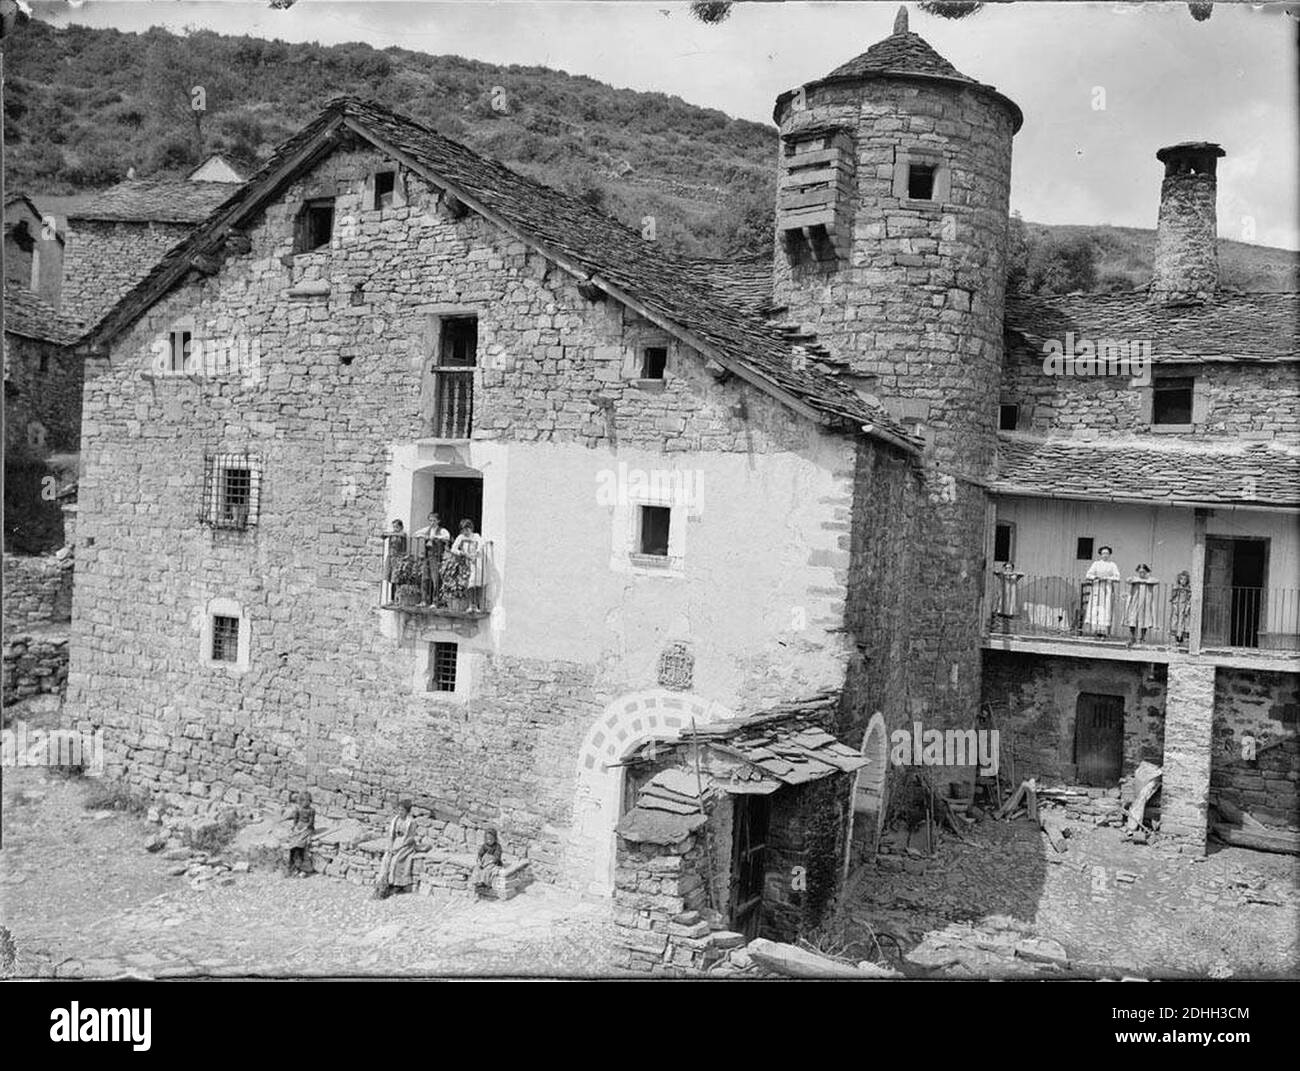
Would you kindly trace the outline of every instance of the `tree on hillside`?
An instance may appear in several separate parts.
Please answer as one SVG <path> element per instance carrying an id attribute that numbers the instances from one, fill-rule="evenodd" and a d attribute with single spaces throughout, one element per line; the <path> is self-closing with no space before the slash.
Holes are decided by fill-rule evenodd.
<path id="1" fill-rule="evenodd" d="M 205 154 L 205 125 L 210 114 L 228 104 L 232 96 L 232 82 L 228 74 L 209 58 L 208 52 L 155 27 L 146 35 L 150 38 L 142 87 L 143 95 L 152 109 L 160 140 L 167 143 L 166 162 L 158 161 L 163 167 L 182 166 L 186 157 L 193 162 L 201 161 Z M 193 151 L 188 153 L 174 135 L 185 130 Z M 206 34 L 195 34 L 196 39 L 210 36 Z"/>
<path id="2" fill-rule="evenodd" d="M 1092 241 L 1082 234 L 1068 234 L 1050 233 L 1039 241 L 1030 243 L 1026 283 L 1029 293 L 1051 295 L 1094 290 L 1096 282 L 1096 251 Z"/>

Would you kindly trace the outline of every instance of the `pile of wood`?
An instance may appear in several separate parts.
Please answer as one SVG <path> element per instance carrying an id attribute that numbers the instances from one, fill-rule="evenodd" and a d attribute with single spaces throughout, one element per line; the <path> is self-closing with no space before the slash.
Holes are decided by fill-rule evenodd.
<path id="1" fill-rule="evenodd" d="M 1275 853 L 1300 855 L 1300 834 L 1291 831 L 1274 829 L 1261 823 L 1248 813 L 1222 798 L 1214 798 L 1213 807 L 1220 819 L 1212 823 L 1211 828 L 1213 835 L 1222 842 L 1230 845 Z"/>

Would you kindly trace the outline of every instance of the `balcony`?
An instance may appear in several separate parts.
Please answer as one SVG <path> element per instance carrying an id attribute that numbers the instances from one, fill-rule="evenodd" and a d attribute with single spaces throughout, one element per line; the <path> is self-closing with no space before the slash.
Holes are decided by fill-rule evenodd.
<path id="1" fill-rule="evenodd" d="M 1181 652 L 1253 658 L 1294 659 L 1300 652 L 1300 589 L 1280 588 L 1202 587 L 1200 637 L 1193 635 L 1195 593 L 1174 599 L 1174 584 L 1163 582 L 1147 585 L 1148 593 L 1134 597 L 1128 579 L 1108 583 L 1068 577 L 1023 575 L 1015 582 L 993 573 L 986 594 L 986 646 L 1050 653 L 1054 646 L 1094 648 L 1098 656 L 1164 661 Z"/>
<path id="2" fill-rule="evenodd" d="M 477 620 L 491 615 L 496 589 L 496 575 L 492 541 L 481 540 L 476 555 L 454 554 L 442 543 L 417 536 L 387 532 L 378 535 L 382 545 L 380 608 L 412 616 Z"/>

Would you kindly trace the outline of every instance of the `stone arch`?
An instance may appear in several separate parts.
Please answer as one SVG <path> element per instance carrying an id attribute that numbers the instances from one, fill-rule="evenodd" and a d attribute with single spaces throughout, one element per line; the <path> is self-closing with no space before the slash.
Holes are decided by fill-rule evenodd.
<path id="1" fill-rule="evenodd" d="M 697 725 L 704 725 L 733 716 L 726 707 L 691 694 L 657 689 L 625 695 L 611 702 L 593 724 L 579 749 L 571 842 L 572 856 L 585 873 L 587 890 L 598 895 L 612 895 L 615 851 L 614 827 L 619 820 L 624 771 L 616 765 L 642 743 L 651 738 L 670 739 L 689 729 L 692 717 Z"/>
<path id="2" fill-rule="evenodd" d="M 874 853 L 882 830 L 886 809 L 886 793 L 889 758 L 889 733 L 883 714 L 878 710 L 869 721 L 860 752 L 868 763 L 860 768 L 855 779 L 852 811 L 849 824 L 849 836 L 845 860 L 846 873 L 853 860 Z"/>

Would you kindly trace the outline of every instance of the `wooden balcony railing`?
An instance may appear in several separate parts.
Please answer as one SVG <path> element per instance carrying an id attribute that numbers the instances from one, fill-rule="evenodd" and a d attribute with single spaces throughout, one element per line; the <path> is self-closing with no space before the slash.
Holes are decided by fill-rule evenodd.
<path id="1" fill-rule="evenodd" d="M 467 439 L 471 436 L 473 419 L 473 399 L 474 367 L 439 367 L 432 369 L 435 377 L 434 390 L 434 411 L 429 431 L 432 437 L 451 439 Z"/>
<path id="2" fill-rule="evenodd" d="M 1139 588 L 1127 578 L 1109 583 L 1080 578 L 1022 575 L 1012 581 L 995 572 L 989 582 L 987 630 L 992 635 L 1072 638 L 1081 642 L 1131 641 L 1139 645 L 1185 648 L 1190 638 L 1192 591 L 1184 588 L 1175 595 L 1175 585 L 1163 582 Z M 1300 651 L 1300 590 L 1277 588 L 1208 588 L 1203 589 L 1201 647 Z"/>

